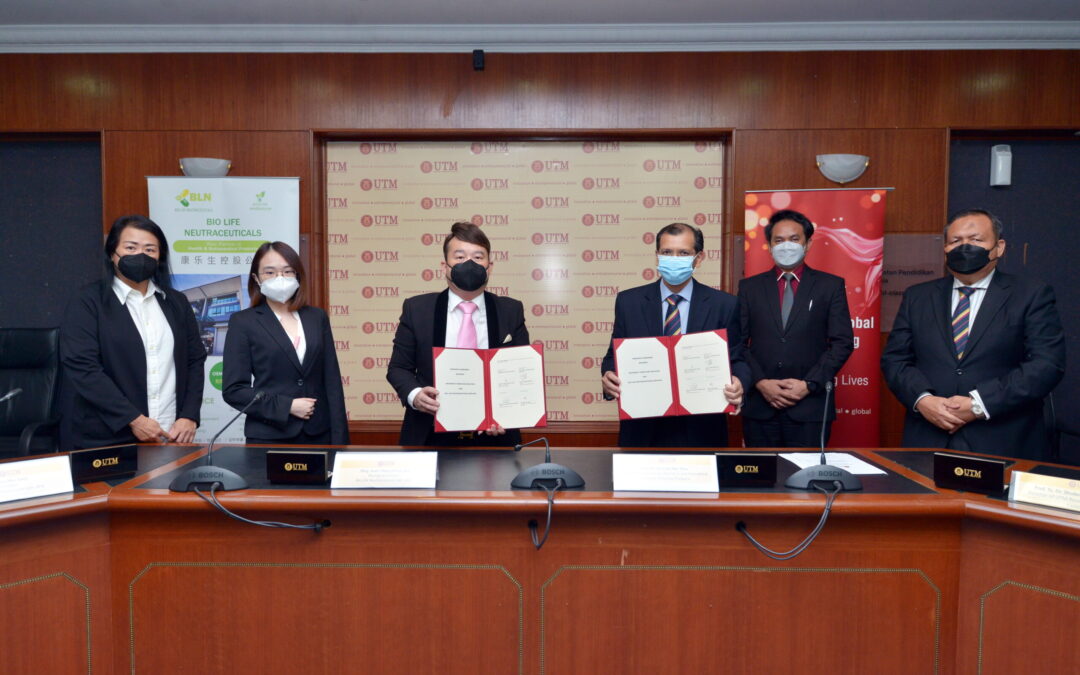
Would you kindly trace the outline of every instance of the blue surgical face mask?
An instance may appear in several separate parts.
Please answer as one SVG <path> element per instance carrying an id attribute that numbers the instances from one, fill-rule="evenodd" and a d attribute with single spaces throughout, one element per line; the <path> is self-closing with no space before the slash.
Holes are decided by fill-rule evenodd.
<path id="1" fill-rule="evenodd" d="M 694 261 L 697 256 L 666 256 L 660 255 L 658 258 L 658 272 L 664 280 L 669 286 L 676 286 L 685 282 L 692 276 L 694 269 Z"/>

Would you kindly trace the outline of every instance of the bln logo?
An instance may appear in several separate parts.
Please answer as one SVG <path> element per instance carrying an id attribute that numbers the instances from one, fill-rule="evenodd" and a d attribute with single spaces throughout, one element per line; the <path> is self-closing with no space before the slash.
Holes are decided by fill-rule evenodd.
<path id="1" fill-rule="evenodd" d="M 360 144 L 360 152 L 365 155 L 374 153 L 375 154 L 397 154 L 397 144 L 393 142 L 366 142 Z"/>
<path id="2" fill-rule="evenodd" d="M 347 245 L 349 242 L 349 235 L 346 233 L 330 233 L 328 236 L 328 241 L 330 245 Z"/>
<path id="3" fill-rule="evenodd" d="M 383 298 L 388 297 L 399 297 L 399 287 L 393 286 L 365 286 L 362 290 L 363 297 L 369 299 L 375 297 Z"/>
<path id="4" fill-rule="evenodd" d="M 569 270 L 562 268 L 534 268 L 531 273 L 532 279 L 536 281 L 556 279 L 569 279 Z"/>
<path id="5" fill-rule="evenodd" d="M 350 351 L 350 340 L 335 340 L 335 351 Z"/>
<path id="6" fill-rule="evenodd" d="M 587 154 L 595 152 L 620 152 L 619 142 L 601 142 L 585 141 L 582 146 L 582 151 Z"/>
<path id="7" fill-rule="evenodd" d="M 328 197 L 327 200 L 329 209 L 344 209 L 348 208 L 348 197 Z"/>
<path id="8" fill-rule="evenodd" d="M 350 305 L 340 305 L 330 304 L 330 312 L 331 316 L 350 316 Z"/>
<path id="9" fill-rule="evenodd" d="M 701 177 L 700 176 L 694 179 L 694 185 L 697 189 L 712 188 L 718 188 L 722 187 L 722 178 L 718 176 Z"/>
<path id="10" fill-rule="evenodd" d="M 361 260 L 366 263 L 375 262 L 399 262 L 399 252 L 386 250 L 376 251 L 365 250 L 361 254 Z"/>
<path id="11" fill-rule="evenodd" d="M 327 161 L 327 173 L 344 173 L 348 171 L 348 165 L 347 161 Z"/>
<path id="12" fill-rule="evenodd" d="M 329 272 L 331 281 L 343 281 L 349 279 L 349 270 L 345 269 L 330 269 Z"/>

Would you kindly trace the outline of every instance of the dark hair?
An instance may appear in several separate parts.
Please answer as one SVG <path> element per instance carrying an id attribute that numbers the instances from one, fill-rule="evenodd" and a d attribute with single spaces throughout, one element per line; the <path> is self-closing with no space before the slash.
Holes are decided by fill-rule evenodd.
<path id="1" fill-rule="evenodd" d="M 1003 235 L 1004 230 L 1002 222 L 992 213 L 984 209 L 972 208 L 958 211 L 950 215 L 943 231 L 945 236 L 948 237 L 948 228 L 956 221 L 964 217 L 976 215 L 981 215 L 986 217 L 990 220 L 996 239 L 1001 239 Z"/>
<path id="2" fill-rule="evenodd" d="M 471 222 L 463 221 L 453 223 L 450 233 L 445 238 L 443 243 L 444 259 L 448 259 L 449 246 L 450 240 L 455 238 L 461 241 L 483 247 L 490 257 L 491 246 L 489 239 L 477 225 Z"/>
<path id="3" fill-rule="evenodd" d="M 704 239 L 702 231 L 698 228 L 688 224 L 679 222 L 675 222 L 665 226 L 659 230 L 656 236 L 655 241 L 656 250 L 660 251 L 660 243 L 662 235 L 679 235 L 690 230 L 694 235 L 694 245 L 695 253 L 701 253 L 704 249 Z"/>
<path id="4" fill-rule="evenodd" d="M 105 279 L 110 286 L 116 275 L 116 269 L 112 257 L 119 245 L 122 232 L 129 227 L 144 231 L 153 235 L 158 240 L 158 267 L 152 279 L 157 288 L 167 289 L 172 287 L 168 243 L 162 230 L 157 224 L 145 216 L 135 214 L 118 217 L 113 223 L 106 238 L 104 246 L 104 261 Z"/>
<path id="5" fill-rule="evenodd" d="M 281 255 L 289 266 L 295 271 L 297 280 L 300 285 L 298 289 L 286 305 L 289 311 L 296 311 L 306 305 L 306 293 L 304 283 L 305 274 L 302 262 L 296 251 L 286 243 L 279 241 L 265 242 L 258 248 L 253 257 L 248 280 L 248 292 L 252 308 L 266 301 L 260 289 L 259 276 L 259 267 L 262 257 L 272 250 Z"/>
<path id="6" fill-rule="evenodd" d="M 771 246 L 771 236 L 775 225 L 780 222 L 787 220 L 794 221 L 803 227 L 804 234 L 807 241 L 811 240 L 814 230 L 814 226 L 807 216 L 797 211 L 789 209 L 785 209 L 777 212 L 770 217 L 768 223 L 764 228 L 764 232 L 766 243 Z"/>

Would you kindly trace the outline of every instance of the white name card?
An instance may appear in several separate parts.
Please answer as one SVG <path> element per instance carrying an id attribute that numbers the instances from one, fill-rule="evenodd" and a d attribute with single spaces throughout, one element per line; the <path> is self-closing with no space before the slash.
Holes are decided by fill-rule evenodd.
<path id="1" fill-rule="evenodd" d="M 718 475 L 715 455 L 647 454 L 628 453 L 612 455 L 613 487 L 615 491 L 711 492 L 719 492 Z"/>
<path id="2" fill-rule="evenodd" d="M 1012 471 L 1008 499 L 1010 500 L 1080 512 L 1080 480 L 1043 475 L 1017 471 Z"/>
<path id="3" fill-rule="evenodd" d="M 0 503 L 68 492 L 73 492 L 74 488 L 71 472 L 70 458 L 67 454 L 49 457 L 0 464 Z"/>
<path id="4" fill-rule="evenodd" d="M 337 452 L 335 459 L 330 488 L 435 488 L 437 480 L 437 451 L 425 452 Z"/>

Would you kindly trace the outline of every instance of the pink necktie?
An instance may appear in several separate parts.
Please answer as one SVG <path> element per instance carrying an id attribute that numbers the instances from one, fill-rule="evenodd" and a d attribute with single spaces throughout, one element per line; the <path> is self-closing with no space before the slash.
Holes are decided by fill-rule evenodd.
<path id="1" fill-rule="evenodd" d="M 476 328 L 473 319 L 473 315 L 478 306 L 472 302 L 466 301 L 460 303 L 458 306 L 464 314 L 462 324 L 458 334 L 457 347 L 473 349 L 477 348 L 477 341 Z"/>

